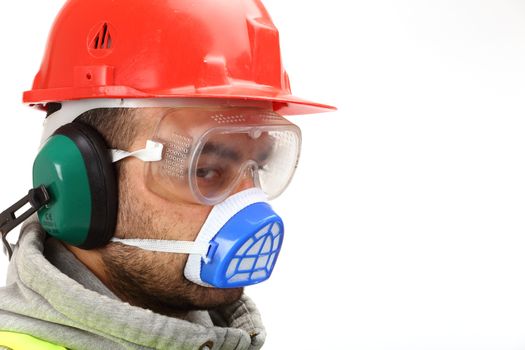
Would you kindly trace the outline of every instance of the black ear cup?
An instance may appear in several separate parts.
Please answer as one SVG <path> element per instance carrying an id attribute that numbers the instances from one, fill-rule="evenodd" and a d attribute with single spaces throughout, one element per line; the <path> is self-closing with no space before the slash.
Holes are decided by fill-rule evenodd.
<path id="1" fill-rule="evenodd" d="M 118 191 L 116 175 L 109 150 L 101 135 L 93 128 L 80 122 L 72 122 L 61 127 L 50 137 L 37 156 L 33 168 L 33 181 L 35 186 L 44 185 L 49 191 L 52 199 L 50 204 L 38 212 L 39 220 L 46 231 L 51 235 L 59 239 L 84 249 L 92 249 L 106 245 L 112 237 L 116 227 L 118 204 Z"/>

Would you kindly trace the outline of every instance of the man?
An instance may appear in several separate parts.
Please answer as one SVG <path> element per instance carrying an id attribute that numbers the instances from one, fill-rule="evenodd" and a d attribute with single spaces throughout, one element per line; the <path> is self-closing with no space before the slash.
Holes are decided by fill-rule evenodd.
<path id="1" fill-rule="evenodd" d="M 291 96 L 289 81 L 281 63 L 278 34 L 263 5 L 257 0 L 214 1 L 68 0 L 58 16 L 50 35 L 47 50 L 32 89 L 24 94 L 24 101 L 47 112 L 41 146 L 33 167 L 33 188 L 26 197 L 0 216 L 2 237 L 35 211 L 39 213 L 26 222 L 11 259 L 6 287 L 0 290 L 0 346 L 15 349 L 259 349 L 264 343 L 265 331 L 254 303 L 243 294 L 243 287 L 268 280 L 278 258 L 284 233 L 283 222 L 267 202 L 282 193 L 292 178 L 299 157 L 301 141 L 300 130 L 282 116 L 321 112 L 334 108 Z M 19 217 L 18 211 L 27 201 L 32 208 Z"/>

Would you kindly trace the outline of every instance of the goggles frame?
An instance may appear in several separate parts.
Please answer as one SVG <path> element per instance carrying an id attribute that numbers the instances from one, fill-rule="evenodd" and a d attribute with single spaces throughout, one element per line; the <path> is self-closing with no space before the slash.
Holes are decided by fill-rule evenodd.
<path id="1" fill-rule="evenodd" d="M 151 189 L 167 199 L 176 198 L 180 200 L 208 205 L 215 205 L 228 198 L 241 183 L 249 170 L 253 187 L 261 188 L 271 200 L 281 194 L 289 184 L 295 172 L 300 155 L 301 141 L 301 133 L 298 127 L 273 111 L 263 109 L 238 107 L 229 108 L 179 108 L 164 115 L 158 123 L 152 142 L 164 144 L 163 163 L 148 163 L 146 170 L 146 178 L 153 183 Z M 216 179 L 203 184 L 199 182 L 200 177 L 198 173 L 201 169 L 205 171 L 209 170 L 218 174 Z M 182 185 L 189 189 L 189 194 L 180 189 L 180 195 L 175 194 L 174 188 Z M 172 178 L 173 187 L 168 186 L 162 178 Z M 191 125 L 187 125 L 187 120 L 192 120 Z"/>
<path id="2" fill-rule="evenodd" d="M 249 133 L 256 129 L 260 132 L 285 131 L 296 135 L 296 149 L 293 156 L 294 162 L 288 177 L 278 191 L 268 194 L 270 199 L 274 198 L 281 194 L 289 184 L 295 172 L 300 155 L 301 141 L 301 133 L 299 128 L 272 110 L 272 105 L 267 101 L 262 101 L 231 99 L 191 98 L 148 98 L 144 99 L 90 99 L 60 102 L 62 107 L 44 120 L 44 127 L 41 142 L 41 147 L 53 132 L 63 125 L 71 122 L 84 113 L 90 110 L 102 108 L 171 108 L 175 109 L 196 108 L 211 108 L 215 109 L 228 108 L 243 108 L 270 112 L 279 118 L 282 123 L 277 125 L 267 124 L 228 126 L 216 126 L 205 131 L 191 150 L 189 164 L 187 171 L 189 189 L 194 198 L 190 201 L 208 205 L 215 205 L 228 197 L 238 184 L 248 169 L 257 167 L 257 162 L 252 159 L 243 162 L 239 168 L 239 172 L 224 192 L 217 196 L 210 197 L 202 193 L 196 182 L 196 176 L 197 160 L 202 152 L 203 148 L 211 135 L 219 133 Z M 114 162 L 127 157 L 136 157 L 147 163 L 162 161 L 159 157 L 159 151 L 164 159 L 163 145 L 153 136 L 147 141 L 154 143 L 147 145 L 145 149 L 132 152 L 117 150 L 111 150 Z M 254 186 L 264 190 L 263 185 L 257 171 L 252 171 Z M 159 124 L 167 116 L 165 115 L 159 120 Z M 152 144 L 156 147 L 154 151 L 151 150 Z"/>

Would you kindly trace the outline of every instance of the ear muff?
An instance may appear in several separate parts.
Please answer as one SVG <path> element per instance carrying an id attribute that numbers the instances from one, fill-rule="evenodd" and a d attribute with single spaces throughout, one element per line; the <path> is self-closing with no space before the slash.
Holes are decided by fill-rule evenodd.
<path id="1" fill-rule="evenodd" d="M 117 221 L 118 192 L 115 171 L 111 160 L 109 151 L 101 135 L 95 130 L 89 126 L 79 122 L 72 122 L 61 127 L 50 137 L 38 153 L 33 165 L 33 183 L 35 187 L 44 185 L 48 191 L 51 198 L 51 202 L 38 211 L 39 220 L 44 229 L 53 237 L 84 249 L 90 249 L 106 245 L 113 235 Z"/>

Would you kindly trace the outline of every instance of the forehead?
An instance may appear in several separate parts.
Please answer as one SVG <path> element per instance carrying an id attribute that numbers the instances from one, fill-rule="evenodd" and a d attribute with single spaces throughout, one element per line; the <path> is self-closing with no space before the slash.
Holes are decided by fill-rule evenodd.
<path id="1" fill-rule="evenodd" d="M 216 126 L 239 125 L 246 124 L 246 125 L 263 123 L 266 124 L 280 124 L 284 121 L 288 122 L 281 116 L 270 109 L 261 107 L 251 106 L 236 107 L 234 106 L 197 106 L 193 107 L 151 107 L 134 109 L 136 114 L 139 118 L 141 126 L 154 125 L 158 125 L 160 121 L 175 123 L 177 127 L 182 129 L 189 128 L 205 124 L 208 126 Z"/>
<path id="2" fill-rule="evenodd" d="M 222 127 L 249 124 L 267 123 L 270 121 L 281 121 L 285 119 L 267 108 L 253 106 L 245 107 L 219 106 L 196 106 L 194 107 L 155 107 L 137 108 L 133 110 L 136 117 L 139 137 L 140 141 L 150 138 L 154 135 L 163 139 L 169 140 L 175 135 L 186 135 L 190 136 L 204 133 L 208 129 L 215 127 Z"/>
<path id="3" fill-rule="evenodd" d="M 291 125 L 286 119 L 271 110 L 252 107 L 187 107 L 175 108 L 155 109 L 151 111 L 146 111 L 152 121 L 156 123 L 155 132 L 155 136 L 166 140 L 183 135 L 193 139 L 201 137 L 209 130 L 220 130 L 226 132 L 229 130 L 239 131 L 243 128 L 251 128 L 259 126 L 265 127 Z"/>
<path id="4" fill-rule="evenodd" d="M 203 154 L 210 153 L 218 153 L 232 151 L 240 155 L 252 154 L 255 151 L 271 151 L 275 139 L 267 132 L 262 132 L 252 135 L 248 132 L 244 133 L 220 133 L 212 135 L 206 139 L 202 152 Z"/>
<path id="5" fill-rule="evenodd" d="M 240 125 L 246 125 L 267 124 L 269 125 L 282 123 L 286 119 L 271 110 L 258 107 L 209 106 L 203 107 L 187 107 L 166 109 L 163 118 L 176 123 L 179 128 L 190 128 L 195 126 L 204 124 L 209 127 L 221 127 Z"/>

